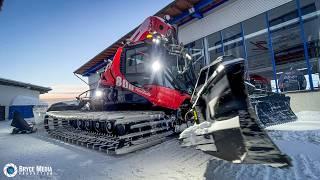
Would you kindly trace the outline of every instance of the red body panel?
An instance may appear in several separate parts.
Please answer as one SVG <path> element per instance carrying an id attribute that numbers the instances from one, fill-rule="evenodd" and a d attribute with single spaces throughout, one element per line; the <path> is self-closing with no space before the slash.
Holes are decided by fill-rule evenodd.
<path id="1" fill-rule="evenodd" d="M 156 33 L 166 37 L 168 37 L 172 34 L 176 32 L 175 31 L 174 27 L 169 24 L 167 24 L 164 20 L 160 18 L 155 16 L 150 16 L 152 17 L 147 18 L 139 27 L 131 37 L 130 40 L 131 43 L 143 42 L 148 34 L 152 34 Z"/>
<path id="2" fill-rule="evenodd" d="M 184 101 L 192 98 L 187 94 L 181 93 L 180 91 L 173 89 L 156 85 L 146 85 L 142 88 L 130 84 L 120 70 L 121 56 L 123 52 L 123 47 L 119 47 L 117 51 L 111 64 L 108 65 L 100 80 L 101 85 L 111 87 L 118 87 L 123 88 L 141 96 L 145 98 L 155 106 L 176 110 L 181 106 Z M 134 45 L 135 44 L 143 42 L 147 39 L 147 34 L 155 34 L 160 35 L 164 37 L 168 37 L 172 35 L 175 31 L 174 27 L 167 23 L 162 19 L 155 16 L 151 16 L 144 21 L 130 38 L 130 43 Z"/>
<path id="3" fill-rule="evenodd" d="M 141 96 L 145 98 L 149 101 L 154 105 L 160 107 L 176 110 L 181 106 L 184 101 L 190 99 L 190 95 L 182 93 L 180 91 L 173 89 L 156 85 L 146 85 L 142 88 L 134 86 L 127 81 L 125 77 L 120 71 L 120 66 L 121 56 L 123 49 L 122 47 L 119 47 L 117 51 L 111 64 L 108 65 L 105 71 L 100 80 L 101 85 L 111 87 L 118 87 L 126 89 Z"/>
<path id="4" fill-rule="evenodd" d="M 256 81 L 262 84 L 268 85 L 269 84 L 269 80 L 266 78 L 256 74 L 252 74 L 251 76 L 250 74 L 250 80 L 252 81 Z"/>

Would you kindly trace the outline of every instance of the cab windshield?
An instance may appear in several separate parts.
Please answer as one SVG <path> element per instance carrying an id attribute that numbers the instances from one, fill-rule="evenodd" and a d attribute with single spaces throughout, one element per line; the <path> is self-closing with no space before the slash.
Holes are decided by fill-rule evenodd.
<path id="1" fill-rule="evenodd" d="M 167 49 L 161 45 L 156 45 L 144 44 L 142 45 L 138 45 L 134 47 L 126 49 L 125 60 L 125 75 L 127 80 L 132 84 L 139 87 L 143 87 L 146 85 L 158 85 L 187 92 L 189 87 L 188 82 L 190 81 L 186 75 L 179 74 L 179 69 L 182 69 L 184 65 L 184 59 L 177 55 L 171 55 Z"/>

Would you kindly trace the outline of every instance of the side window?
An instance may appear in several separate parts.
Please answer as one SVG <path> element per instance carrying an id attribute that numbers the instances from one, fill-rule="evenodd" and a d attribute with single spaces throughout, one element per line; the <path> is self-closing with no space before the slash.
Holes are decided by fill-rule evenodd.
<path id="1" fill-rule="evenodd" d="M 136 59 L 137 73 L 145 73 L 145 66 L 149 58 L 148 49 L 148 47 L 141 47 L 136 49 Z"/>
<path id="2" fill-rule="evenodd" d="M 142 87 L 147 84 L 150 84 L 150 75 L 148 75 L 148 71 L 149 72 L 146 68 L 148 66 L 149 60 L 149 48 L 147 47 L 143 47 L 139 46 L 141 47 L 137 47 L 130 49 L 127 50 L 125 56 L 125 66 L 125 76 L 129 83 L 133 85 L 138 87 Z"/>
<path id="3" fill-rule="evenodd" d="M 126 74 L 132 74 L 141 73 L 145 73 L 145 64 L 148 58 L 148 47 L 137 47 L 139 48 L 130 49 L 126 51 Z"/>
<path id="4" fill-rule="evenodd" d="M 127 50 L 126 53 L 126 72 L 127 74 L 132 73 L 136 73 L 136 64 L 135 53 L 135 49 L 129 49 L 131 50 Z"/>

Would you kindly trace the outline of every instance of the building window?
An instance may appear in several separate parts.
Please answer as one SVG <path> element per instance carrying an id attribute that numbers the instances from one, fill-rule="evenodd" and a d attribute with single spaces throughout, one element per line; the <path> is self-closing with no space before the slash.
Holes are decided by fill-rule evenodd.
<path id="1" fill-rule="evenodd" d="M 220 32 L 217 32 L 212 34 L 208 36 L 207 37 L 208 45 L 208 49 L 210 62 L 214 61 L 217 57 L 222 56 L 223 54 L 221 43 L 221 37 Z"/>
<path id="2" fill-rule="evenodd" d="M 236 57 L 244 57 L 244 52 L 242 35 L 241 28 L 240 24 L 236 24 L 223 30 L 222 33 L 223 38 L 224 54 L 227 55 L 232 55 Z"/>
<path id="3" fill-rule="evenodd" d="M 319 83 L 320 61 L 320 9 L 320 1 L 318 0 L 301 0 L 300 3 L 302 15 L 303 24 L 304 28 L 306 43 L 307 43 L 308 53 L 312 77 L 313 84 L 314 88 L 319 88 Z"/>
<path id="4" fill-rule="evenodd" d="M 306 90 L 310 89 L 310 86 L 306 61 L 306 58 L 304 54 L 304 47 L 301 35 L 301 30 L 299 22 L 298 9 L 297 11 L 296 1 L 292 1 L 288 3 L 271 10 L 269 13 L 269 22 L 275 61 L 277 74 L 278 86 L 281 92 L 291 91 Z"/>
<path id="5" fill-rule="evenodd" d="M 243 28 L 247 52 L 248 69 L 247 71 L 249 75 L 250 81 L 253 84 L 258 88 L 261 88 L 270 91 L 276 92 L 276 86 L 274 78 L 274 74 L 272 66 L 272 58 L 270 54 L 270 51 L 268 43 L 268 31 L 267 31 L 265 14 L 261 14 L 243 22 Z"/>
<path id="6" fill-rule="evenodd" d="M 320 71 L 320 0 L 294 0 L 261 14 L 242 22 L 242 27 L 243 31 L 241 31 L 241 24 L 237 24 L 210 35 L 206 37 L 208 48 L 209 63 L 213 61 L 218 57 L 224 54 L 247 58 L 247 72 L 249 76 L 250 82 L 259 88 L 275 92 L 283 92 L 305 90 L 311 90 L 311 81 L 314 88 L 318 89 L 320 85 L 319 75 Z M 193 50 L 203 50 L 203 38 L 189 44 L 187 47 L 193 49 L 189 52 L 194 55 L 194 60 L 203 54 Z M 205 62 L 203 58 L 195 69 L 198 72 Z M 300 3 L 300 10 L 297 7 L 296 1 Z M 305 51 L 305 44 L 308 49 Z M 301 19 L 303 26 L 300 25 Z M 299 15 L 301 9 L 301 18 Z M 244 36 L 245 44 L 243 41 Z"/>

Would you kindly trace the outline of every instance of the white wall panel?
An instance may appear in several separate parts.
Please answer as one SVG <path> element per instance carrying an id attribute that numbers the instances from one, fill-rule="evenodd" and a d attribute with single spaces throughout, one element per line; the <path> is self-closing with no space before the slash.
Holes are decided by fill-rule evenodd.
<path id="1" fill-rule="evenodd" d="M 238 23 L 255 16 L 286 3 L 292 0 L 236 0 L 236 1 L 229 3 L 225 5 L 221 8 L 214 9 L 206 14 L 204 18 L 200 19 L 195 19 L 192 21 L 183 25 L 178 28 L 178 35 L 180 42 L 186 44 L 211 34 Z"/>
<path id="2" fill-rule="evenodd" d="M 6 113 L 5 117 L 8 118 L 9 109 L 9 105 L 10 105 L 12 100 L 17 96 L 19 95 L 32 97 L 39 98 L 40 93 L 38 91 L 34 91 L 29 89 L 17 87 L 11 86 L 0 85 L 0 105 L 2 106 L 6 106 L 5 115 Z"/>
<path id="3" fill-rule="evenodd" d="M 314 91 L 316 92 L 308 92 L 290 93 L 285 94 L 287 95 L 291 98 L 290 103 L 291 108 L 295 113 L 303 111 L 319 111 L 320 107 L 320 92 L 318 91 Z"/>

